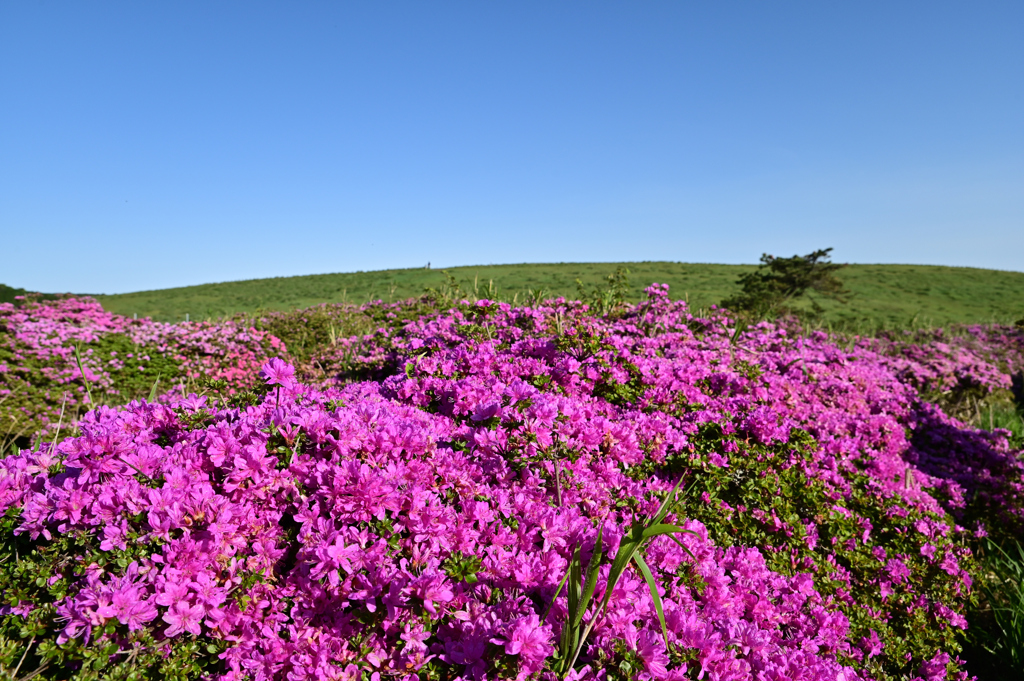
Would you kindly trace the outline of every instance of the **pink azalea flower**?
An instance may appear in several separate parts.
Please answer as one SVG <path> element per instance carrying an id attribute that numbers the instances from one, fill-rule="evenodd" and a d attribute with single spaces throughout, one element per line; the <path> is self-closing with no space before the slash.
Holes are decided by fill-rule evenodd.
<path id="1" fill-rule="evenodd" d="M 520 656 L 525 666 L 531 669 L 538 667 L 555 650 L 551 644 L 552 634 L 550 627 L 540 623 L 539 618 L 535 613 L 515 620 L 510 626 L 504 640 L 497 639 L 496 643 L 503 644 L 506 654 Z"/>
<path id="2" fill-rule="evenodd" d="M 259 374 L 269 385 L 278 385 L 287 388 L 292 387 L 295 383 L 295 372 L 294 367 L 277 358 L 273 358 L 261 367 Z"/>
<path id="3" fill-rule="evenodd" d="M 199 635 L 202 630 L 200 624 L 206 611 L 202 605 L 190 605 L 185 601 L 177 601 L 164 615 L 162 619 L 170 625 L 164 633 L 169 637 L 173 637 L 184 631 L 188 632 L 194 635 Z"/>

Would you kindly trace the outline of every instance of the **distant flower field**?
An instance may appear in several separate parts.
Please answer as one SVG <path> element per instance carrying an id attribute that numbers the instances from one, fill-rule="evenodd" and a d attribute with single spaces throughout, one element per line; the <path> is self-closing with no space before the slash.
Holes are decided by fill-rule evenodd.
<path id="1" fill-rule="evenodd" d="M 969 616 L 990 627 L 979 549 L 1011 543 L 1024 532 L 1024 464 L 1013 402 L 1024 366 L 1024 332 L 1012 327 L 990 326 L 863 338 L 802 331 L 794 322 L 739 325 L 723 310 L 701 319 L 655 284 L 642 302 L 597 311 L 563 298 L 517 306 L 485 300 L 325 306 L 252 320 L 167 324 L 115 316 L 87 298 L 0 305 L 0 675 L 37 678 L 454 679 L 954 680 L 978 673 L 962 652 Z"/>

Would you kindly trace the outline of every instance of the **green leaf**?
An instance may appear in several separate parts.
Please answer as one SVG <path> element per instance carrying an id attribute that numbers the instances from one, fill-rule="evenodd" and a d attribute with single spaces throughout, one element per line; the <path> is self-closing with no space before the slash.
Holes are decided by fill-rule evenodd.
<path id="1" fill-rule="evenodd" d="M 670 501 L 674 504 L 677 492 L 683 481 L 684 476 L 681 476 L 673 488 L 666 496 L 657 512 L 652 520 L 652 524 L 660 524 L 670 510 Z"/>
<path id="2" fill-rule="evenodd" d="M 545 620 L 549 612 L 555 601 L 559 597 L 560 593 L 567 581 L 569 576 L 569 570 L 563 577 L 559 585 L 551 599 L 551 601 L 548 607 L 545 611 L 544 616 L 540 619 Z"/>
<path id="3" fill-rule="evenodd" d="M 656 583 L 652 573 L 642 556 L 638 551 L 633 557 L 634 562 L 636 563 L 643 575 L 648 585 L 659 620 L 667 650 L 669 646 L 667 634 L 667 627 L 664 615 L 663 607 Z"/>
<path id="4" fill-rule="evenodd" d="M 89 401 L 90 408 L 95 408 L 95 403 L 92 396 L 91 389 L 91 385 L 87 378 L 86 378 L 79 350 L 79 345 L 74 346 L 75 355 L 78 367 L 84 383 L 85 385 Z"/>
<path id="5" fill-rule="evenodd" d="M 580 595 L 580 583 L 582 572 L 580 549 L 578 545 L 574 550 L 573 556 L 570 562 L 569 579 L 567 590 L 568 604 L 567 620 L 562 633 L 562 648 L 568 655 L 576 646 L 579 633 L 579 626 L 576 622 L 577 613 L 579 609 Z"/>
<path id="6" fill-rule="evenodd" d="M 696 557 L 689 548 L 684 545 L 673 533 L 668 536 L 681 548 L 692 558 L 690 559 L 696 560 Z M 689 533 L 696 536 L 699 534 L 694 531 L 686 529 L 682 529 L 681 532 Z"/>
<path id="7" fill-rule="evenodd" d="M 675 525 L 667 524 L 658 524 L 649 527 L 643 530 L 641 537 L 645 539 L 655 536 L 668 534 L 672 534 L 685 531 L 684 528 Z"/>
<path id="8" fill-rule="evenodd" d="M 602 547 L 602 539 L 603 527 L 599 529 L 595 544 L 594 550 L 588 563 L 586 574 L 586 582 L 583 589 L 580 605 L 574 621 L 574 626 L 579 626 L 595 590 L 600 568 L 600 563 L 603 556 Z"/>
<path id="9" fill-rule="evenodd" d="M 153 384 L 151 389 L 149 395 L 147 402 L 151 404 L 154 402 L 157 394 L 158 387 L 162 374 L 158 373 L 157 377 Z"/>

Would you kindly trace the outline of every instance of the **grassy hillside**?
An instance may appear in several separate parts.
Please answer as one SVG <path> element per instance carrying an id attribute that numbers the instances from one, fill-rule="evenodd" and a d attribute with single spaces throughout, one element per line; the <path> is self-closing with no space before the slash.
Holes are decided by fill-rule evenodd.
<path id="1" fill-rule="evenodd" d="M 1024 273 L 965 268 L 906 265 L 851 265 L 839 271 L 839 277 L 854 294 L 846 306 L 824 301 L 827 322 L 849 327 L 937 325 L 960 322 L 1012 321 L 1024 317 Z M 371 299 L 398 300 L 422 294 L 427 287 L 440 287 L 446 282 L 442 271 L 417 268 L 240 281 L 97 297 L 106 308 L 117 313 L 170 321 L 183 320 L 187 312 L 193 320 L 259 310 L 285 310 L 326 302 L 362 303 Z M 704 308 L 735 292 L 737 276 L 755 267 L 747 265 L 689 264 L 665 262 L 626 263 L 531 264 L 460 267 L 447 270 L 470 295 L 522 301 L 541 290 L 545 296 L 577 296 L 576 277 L 591 288 L 620 266 L 629 268 L 634 297 L 640 297 L 643 287 L 653 282 L 669 283 L 673 297 L 686 297 L 695 308 Z"/>
<path id="2" fill-rule="evenodd" d="M 27 294 L 25 289 L 23 289 L 10 287 L 0 283 L 0 302 L 14 302 L 15 297 Z"/>
<path id="3" fill-rule="evenodd" d="M 15 302 L 16 298 L 20 296 L 31 295 L 40 299 L 54 299 L 59 296 L 56 294 L 45 294 L 28 291 L 26 289 L 11 287 L 4 284 L 0 284 L 0 303 L 10 303 Z"/>
<path id="4" fill-rule="evenodd" d="M 123 314 L 139 314 L 170 321 L 183 319 L 186 312 L 193 318 L 213 317 L 240 312 L 251 312 L 259 308 L 278 310 L 292 309 L 324 302 L 345 302 L 362 303 L 372 299 L 398 300 L 421 295 L 429 287 L 442 287 L 447 280 L 441 270 L 417 268 L 240 281 L 97 297 L 106 309 Z M 443 270 L 454 276 L 468 293 L 486 297 L 490 285 L 498 298 L 525 300 L 532 291 L 542 291 L 545 296 L 576 296 L 575 278 L 579 278 L 589 286 L 598 284 L 619 266 L 628 267 L 636 299 L 644 286 L 654 281 L 671 284 L 673 294 L 681 296 L 690 290 L 690 300 L 700 305 L 709 305 L 718 301 L 731 290 L 738 273 L 750 270 L 750 266 L 656 263 L 527 264 L 460 267 Z"/>

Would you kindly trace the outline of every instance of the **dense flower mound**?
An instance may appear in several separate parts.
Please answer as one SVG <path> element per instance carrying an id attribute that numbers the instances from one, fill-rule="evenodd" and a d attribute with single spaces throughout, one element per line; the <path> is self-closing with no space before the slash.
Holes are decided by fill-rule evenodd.
<path id="1" fill-rule="evenodd" d="M 555 631 L 564 615 L 564 596 L 550 603 L 574 545 L 592 545 L 598 523 L 614 549 L 620 529 L 636 513 L 647 512 L 669 485 L 656 477 L 636 482 L 617 470 L 614 457 L 593 457 L 565 463 L 561 505 L 540 470 L 515 472 L 501 456 L 453 448 L 453 422 L 382 398 L 371 384 L 327 394 L 287 385 L 253 408 L 208 412 L 203 398 L 186 399 L 175 411 L 161 405 L 134 404 L 122 413 L 102 408 L 82 421 L 82 437 L 63 442 L 54 455 L 42 451 L 5 460 L 0 509 L 20 508 L 17 531 L 36 537 L 71 536 L 82 555 L 102 559 L 79 570 L 46 565 L 47 588 L 70 592 L 55 608 L 61 641 L 109 638 L 128 651 L 138 644 L 132 633 L 155 629 L 154 646 L 191 634 L 226 641 L 229 677 L 358 678 L 360 670 L 391 674 L 452 668 L 472 679 L 503 672 L 520 678 L 540 670 L 554 650 Z M 716 548 L 700 523 L 688 520 L 682 548 L 663 538 L 648 551 L 666 590 L 664 600 L 680 672 L 689 664 L 718 678 L 746 678 L 754 668 L 785 678 L 836 679 L 843 669 L 836 656 L 846 649 L 847 618 L 827 609 L 808 576 L 771 573 L 757 548 Z M 596 630 L 593 658 L 630 660 L 653 677 L 664 678 L 669 661 L 643 580 L 632 574 L 618 584 L 606 619 Z M 208 425 L 190 431 L 183 422 Z"/>
<path id="2" fill-rule="evenodd" d="M 943 329 L 922 330 L 915 333 L 907 331 L 900 334 L 887 333 L 875 338 L 858 339 L 859 346 L 876 350 L 891 357 L 892 366 L 901 380 L 913 386 L 927 399 L 940 403 L 950 415 L 970 418 L 974 416 L 980 400 L 997 390 L 1014 390 L 1019 393 L 1024 387 L 1024 328 L 997 325 L 985 326 L 975 325 L 956 329 L 959 333 L 951 334 Z"/>
<path id="3" fill-rule="evenodd" d="M 0 303 L 0 433 L 6 437 L 21 437 L 30 441 L 49 433 L 65 411 L 64 424 L 74 421 L 77 414 L 89 408 L 88 387 L 97 403 L 121 403 L 150 394 L 181 393 L 183 381 L 224 381 L 235 389 L 251 386 L 260 365 L 271 355 L 283 353 L 284 347 L 271 335 L 233 322 L 165 324 L 146 319 L 136 320 L 104 311 L 95 300 L 70 298 L 43 302 L 25 301 L 20 305 Z M 81 361 L 81 371 L 74 351 L 77 347 Z"/>
<path id="4" fill-rule="evenodd" d="M 611 556 L 633 522 L 648 518 L 667 496 L 681 535 L 653 537 L 643 550 L 664 613 L 664 633 L 646 577 L 630 568 L 611 586 L 607 557 L 594 586 L 599 597 L 610 589 L 607 608 L 583 615 L 593 627 L 570 679 L 962 679 L 966 675 L 957 656 L 974 566 L 968 544 L 975 532 L 1020 527 L 1024 468 L 1003 431 L 973 431 L 923 400 L 908 372 L 926 375 L 936 355 L 800 335 L 769 323 L 738 332 L 726 316 L 700 320 L 653 286 L 646 302 L 601 318 L 569 301 L 524 308 L 483 301 L 333 344 L 311 362 L 343 380 L 314 387 L 298 382 L 294 367 L 276 358 L 264 364 L 255 390 L 96 409 L 79 420 L 80 435 L 0 460 L 0 577 L 6 608 L 0 611 L 0 666 L 57 669 L 59 678 L 125 678 L 139 666 L 165 676 L 243 678 L 553 679 L 569 605 L 562 583 L 577 548 L 588 562 L 599 536 Z"/>
<path id="5" fill-rule="evenodd" d="M 821 443 L 828 467 L 840 469 L 832 481 L 843 488 L 848 473 L 865 472 L 885 496 L 898 496 L 923 511 L 951 511 L 961 518 L 969 501 L 978 517 L 999 513 L 1018 530 L 1024 517 L 1024 488 L 1017 453 L 1011 449 L 1007 431 L 972 430 L 922 398 L 969 389 L 984 395 L 1010 386 L 1010 376 L 997 366 L 1024 367 L 1024 333 L 1012 330 L 999 334 L 974 328 L 968 336 L 944 343 L 940 336 L 918 340 L 858 339 L 843 346 L 821 331 L 804 337 L 796 329 L 764 323 L 738 334 L 730 318 L 696 319 L 682 301 L 669 302 L 666 287 L 649 288 L 650 300 L 618 319 L 596 318 L 582 304 L 561 302 L 552 308 L 519 308 L 482 301 L 474 309 L 433 316 L 359 340 L 358 368 L 383 380 L 388 393 L 424 408 L 459 416 L 485 402 L 501 402 L 492 389 L 517 382 L 550 382 L 557 392 L 596 398 L 619 418 L 663 424 L 678 416 L 687 435 L 712 422 L 727 420 L 723 432 L 745 432 L 745 440 L 768 444 L 785 441 L 791 428 L 801 427 Z M 348 346 L 328 348 L 314 360 L 318 366 L 333 367 L 340 378 L 351 365 Z M 508 447 L 536 450 L 530 434 Z M 649 433 L 658 443 L 656 454 L 664 457 L 671 442 Z M 930 473 L 912 465 L 923 458 L 930 460 Z M 496 438 L 508 438 L 508 429 L 498 427 Z"/>

